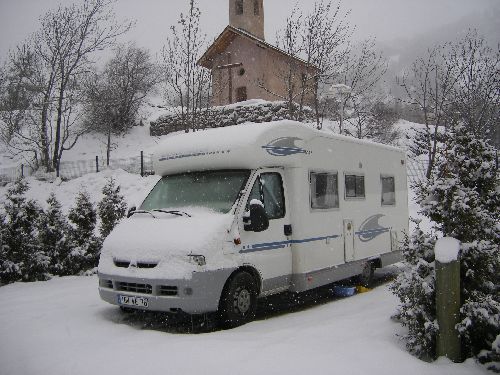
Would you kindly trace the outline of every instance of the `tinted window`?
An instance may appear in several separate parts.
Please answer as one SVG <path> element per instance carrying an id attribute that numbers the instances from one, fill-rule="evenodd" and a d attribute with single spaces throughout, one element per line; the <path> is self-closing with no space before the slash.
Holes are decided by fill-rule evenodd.
<path id="1" fill-rule="evenodd" d="M 324 209 L 337 208 L 339 207 L 338 188 L 338 179 L 337 174 L 325 173 L 316 173 L 312 172 L 310 176 L 311 202 L 311 208 L 316 209 Z"/>
<path id="2" fill-rule="evenodd" d="M 381 201 L 382 205 L 394 205 L 395 203 L 395 182 L 394 177 L 381 177 L 382 192 Z"/>
<path id="3" fill-rule="evenodd" d="M 264 205 L 268 219 L 275 219 L 285 217 L 285 203 L 283 191 L 281 175 L 277 173 L 263 173 L 257 179 L 254 184 L 250 193 L 247 206 L 248 210 L 248 205 L 252 199 L 259 199 Z"/>
<path id="4" fill-rule="evenodd" d="M 364 198 L 365 196 L 364 176 L 352 175 L 345 175 L 345 194 L 346 198 Z"/>

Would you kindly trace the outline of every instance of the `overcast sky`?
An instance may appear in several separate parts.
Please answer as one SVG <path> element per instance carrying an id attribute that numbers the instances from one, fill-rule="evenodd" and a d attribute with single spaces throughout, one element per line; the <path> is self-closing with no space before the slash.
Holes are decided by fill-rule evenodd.
<path id="1" fill-rule="evenodd" d="M 486 16 L 495 15 L 499 26 L 496 30 L 500 36 L 500 0 L 344 0 L 342 4 L 345 10 L 351 9 L 350 21 L 357 27 L 355 37 L 359 39 L 369 37 L 376 37 L 378 41 L 389 42 L 394 39 L 411 38 L 433 30 L 441 30 L 448 25 L 457 24 L 468 19 L 477 20 L 477 25 L 472 24 L 481 31 L 481 19 Z M 137 45 L 149 48 L 153 54 L 160 51 L 170 26 L 176 22 L 179 14 L 187 8 L 188 0 L 116 0 L 116 14 L 119 19 L 136 19 L 136 27 L 127 35 L 126 40 L 134 40 Z M 68 0 L 0 0 L 0 59 L 4 59 L 9 50 L 38 28 L 38 18 L 47 10 L 55 7 L 60 3 L 71 3 Z M 228 0 L 198 0 L 202 13 L 202 25 L 211 41 L 228 23 Z M 276 30 L 280 28 L 295 4 L 295 0 L 264 0 L 266 23 L 266 40 L 274 42 Z M 314 2 L 310 0 L 299 0 L 297 5 L 305 11 L 311 8 Z"/>

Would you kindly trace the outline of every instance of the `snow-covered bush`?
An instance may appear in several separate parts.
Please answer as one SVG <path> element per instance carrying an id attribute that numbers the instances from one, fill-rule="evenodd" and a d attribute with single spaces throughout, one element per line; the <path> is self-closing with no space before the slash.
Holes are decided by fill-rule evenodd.
<path id="1" fill-rule="evenodd" d="M 482 352 L 482 359 L 494 354 L 494 343 L 500 331 L 499 307 L 500 297 L 500 224 L 500 197 L 498 173 L 496 165 L 495 150 L 485 141 L 476 137 L 471 131 L 462 126 L 455 126 L 450 131 L 439 150 L 431 178 L 417 187 L 417 199 L 421 207 L 421 213 L 433 221 L 435 229 L 440 235 L 454 237 L 461 241 L 461 267 L 462 299 L 464 303 L 461 310 L 461 322 L 457 327 L 463 338 L 463 353 L 467 356 L 476 356 Z M 412 276 L 418 269 L 419 265 L 408 261 L 410 269 L 407 275 L 400 276 L 423 286 L 429 280 L 418 280 Z M 393 289 L 400 298 L 403 311 L 407 297 L 404 289 L 405 283 L 394 284 Z M 429 302 L 416 303 L 413 308 L 416 312 Z M 418 284 L 407 290 L 419 289 Z M 432 350 L 424 354 L 434 356 Z M 419 330 L 423 333 L 427 329 L 423 327 Z"/>
<path id="2" fill-rule="evenodd" d="M 11 283 L 17 281 L 29 281 L 44 280 L 48 279 L 48 275 L 50 260 L 49 256 L 44 252 L 37 240 L 38 235 L 39 221 L 42 210 L 35 201 L 26 199 L 25 194 L 29 188 L 28 183 L 23 179 L 18 179 L 8 190 L 4 206 L 5 214 L 2 225 L 2 241 L 0 255 L 0 279 L 2 283 Z"/>
<path id="3" fill-rule="evenodd" d="M 63 268 L 70 274 L 78 274 L 94 268 L 97 266 L 98 259 L 101 247 L 101 240 L 94 234 L 97 218 L 96 210 L 87 192 L 80 192 L 76 198 L 75 205 L 70 211 L 68 217 L 71 224 L 69 232 L 69 238 L 72 249 L 64 261 Z"/>
<path id="4" fill-rule="evenodd" d="M 54 275 L 69 275 L 68 271 L 64 266 L 65 262 L 69 255 L 70 251 L 70 245 L 68 237 L 69 233 L 69 225 L 66 218 L 63 213 L 60 204 L 52 192 L 47 201 L 48 208 L 41 216 L 39 224 L 39 235 L 38 237 L 40 246 L 44 252 L 50 259 L 50 273 Z"/>
<path id="5" fill-rule="evenodd" d="M 116 186 L 114 181 L 111 177 L 101 192 L 105 195 L 98 205 L 98 214 L 101 221 L 100 232 L 102 239 L 105 239 L 116 225 L 125 215 L 127 206 L 122 195 L 120 195 L 120 186 Z"/>
<path id="6" fill-rule="evenodd" d="M 408 350 L 415 355 L 421 358 L 433 358 L 435 354 L 435 346 L 438 329 L 436 318 L 435 293 L 434 247 L 437 236 L 424 233 L 420 228 L 420 222 L 416 220 L 417 226 L 415 232 L 404 240 L 402 248 L 403 256 L 409 270 L 400 274 L 390 287 L 393 292 L 401 301 L 396 317 L 402 325 L 408 328 L 408 334 L 404 336 Z"/>

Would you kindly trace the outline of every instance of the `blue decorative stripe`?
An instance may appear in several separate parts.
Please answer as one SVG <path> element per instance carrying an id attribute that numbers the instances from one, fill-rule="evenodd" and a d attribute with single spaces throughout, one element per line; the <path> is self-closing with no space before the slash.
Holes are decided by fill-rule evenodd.
<path id="1" fill-rule="evenodd" d="M 326 240 L 332 238 L 338 238 L 340 235 L 328 235 L 330 236 L 317 237 L 298 240 L 291 240 L 276 242 L 265 243 L 250 245 L 246 248 L 244 247 L 239 253 L 247 253 L 261 251 L 276 249 L 284 248 L 292 244 L 296 244 L 312 242 Z"/>
<path id="2" fill-rule="evenodd" d="M 240 251 L 240 253 L 247 253 L 261 251 L 271 250 L 285 248 L 288 246 L 286 245 L 277 245 L 275 246 L 264 246 L 257 248 L 251 248 L 244 250 Z"/>
<path id="3" fill-rule="evenodd" d="M 318 241 L 326 240 L 332 238 L 337 238 L 340 236 L 338 235 L 329 235 L 331 236 L 327 236 L 321 237 L 311 238 L 300 240 L 292 240 L 289 242 L 296 244 L 300 243 L 304 243 Z"/>
<path id="4" fill-rule="evenodd" d="M 384 233 L 389 231 L 391 229 L 389 228 L 378 228 L 380 229 L 375 229 L 360 231 L 354 233 L 357 235 L 364 235 L 371 234 Z"/>
<path id="5" fill-rule="evenodd" d="M 191 157 L 205 156 L 210 155 L 223 154 L 227 154 L 231 152 L 231 150 L 220 150 L 216 151 L 213 151 L 201 152 L 186 154 L 179 154 L 168 156 L 161 157 L 159 160 L 160 162 L 163 161 L 173 160 Z"/>

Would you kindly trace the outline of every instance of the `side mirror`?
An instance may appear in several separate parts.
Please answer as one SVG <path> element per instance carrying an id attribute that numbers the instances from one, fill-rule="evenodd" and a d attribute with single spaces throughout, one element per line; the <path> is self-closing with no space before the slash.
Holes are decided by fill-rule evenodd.
<path id="1" fill-rule="evenodd" d="M 130 218 L 136 210 L 136 206 L 132 206 L 128 211 L 127 216 L 127 218 Z"/>
<path id="2" fill-rule="evenodd" d="M 253 199 L 250 205 L 250 213 L 249 217 L 244 218 L 244 227 L 245 231 L 261 232 L 267 230 L 269 227 L 269 220 L 266 213 L 263 204 L 259 201 Z"/>

